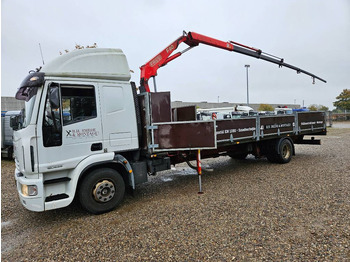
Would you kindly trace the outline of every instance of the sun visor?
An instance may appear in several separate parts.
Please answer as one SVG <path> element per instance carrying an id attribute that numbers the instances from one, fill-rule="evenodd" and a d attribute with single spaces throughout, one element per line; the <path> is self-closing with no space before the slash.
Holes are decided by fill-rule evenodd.
<path id="1" fill-rule="evenodd" d="M 38 87 L 42 86 L 44 82 L 44 75 L 46 75 L 42 72 L 32 72 L 23 80 L 15 96 L 16 100 L 21 100 L 28 101 L 37 93 Z"/>

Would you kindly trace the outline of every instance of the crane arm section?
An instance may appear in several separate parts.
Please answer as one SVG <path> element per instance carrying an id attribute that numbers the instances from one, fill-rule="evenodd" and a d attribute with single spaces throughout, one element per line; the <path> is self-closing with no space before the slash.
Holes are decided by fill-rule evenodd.
<path id="1" fill-rule="evenodd" d="M 180 56 L 188 50 L 201 44 L 207 45 L 222 49 L 239 53 L 267 61 L 273 63 L 277 64 L 281 67 L 284 66 L 294 70 L 298 73 L 303 73 L 311 76 L 313 80 L 318 79 L 324 82 L 327 82 L 325 80 L 315 75 L 304 70 L 284 62 L 284 59 L 280 58 L 264 53 L 259 49 L 247 46 L 231 41 L 226 42 L 193 32 L 184 32 L 182 36 L 177 39 L 169 45 L 144 65 L 140 67 L 141 71 L 141 81 L 140 79 L 141 90 L 148 92 L 150 92 L 148 82 L 151 77 L 155 77 L 157 74 L 157 70 L 161 67 Z M 189 47 L 182 51 L 172 54 L 178 47 L 182 43 L 186 43 Z"/>

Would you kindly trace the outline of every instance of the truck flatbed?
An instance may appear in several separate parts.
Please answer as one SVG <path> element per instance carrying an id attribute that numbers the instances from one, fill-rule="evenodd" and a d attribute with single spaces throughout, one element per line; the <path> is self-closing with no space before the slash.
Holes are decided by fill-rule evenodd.
<path id="1" fill-rule="evenodd" d="M 184 153 L 188 155 L 190 151 L 203 150 L 203 154 L 212 155 L 215 150 L 218 153 L 227 152 L 228 154 L 233 153 L 239 147 L 239 151 L 242 151 L 242 145 L 247 144 L 255 145 L 257 143 L 265 144 L 269 142 L 281 139 L 286 137 L 290 139 L 292 143 L 320 144 L 320 140 L 304 140 L 304 135 L 326 135 L 326 124 L 324 112 L 295 112 L 289 115 L 259 115 L 232 119 L 228 119 L 205 121 L 201 121 L 194 119 L 186 121 L 171 121 L 178 118 L 170 107 L 170 92 L 159 92 L 157 93 L 146 93 L 140 96 L 141 100 L 142 121 L 146 140 L 144 140 L 144 148 L 150 154 L 177 152 L 180 154 Z M 247 151 L 254 151 L 254 147 L 249 148 L 247 145 Z M 192 109 L 186 108 L 187 112 L 195 110 L 195 106 Z M 180 113 L 182 108 L 177 108 L 175 112 Z"/>

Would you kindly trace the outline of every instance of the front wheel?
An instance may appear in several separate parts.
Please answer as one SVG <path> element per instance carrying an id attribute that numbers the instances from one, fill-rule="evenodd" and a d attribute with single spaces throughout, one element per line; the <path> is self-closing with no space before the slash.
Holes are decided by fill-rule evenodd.
<path id="1" fill-rule="evenodd" d="M 109 168 L 101 168 L 92 171 L 84 177 L 80 185 L 79 192 L 79 200 L 83 208 L 89 212 L 95 214 L 99 214 L 107 212 L 112 210 L 118 206 L 124 198 L 125 190 L 125 185 L 124 181 L 122 177 L 116 170 Z"/>

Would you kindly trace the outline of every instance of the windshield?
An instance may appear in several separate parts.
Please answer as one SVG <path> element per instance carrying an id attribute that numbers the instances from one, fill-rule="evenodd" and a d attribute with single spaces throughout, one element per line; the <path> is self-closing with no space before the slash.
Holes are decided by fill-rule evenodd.
<path id="1" fill-rule="evenodd" d="M 27 127 L 30 123 L 32 117 L 33 111 L 34 106 L 35 102 L 37 96 L 35 94 L 34 97 L 33 95 L 29 101 L 25 103 L 25 107 L 23 111 L 22 110 L 23 124 L 23 128 Z"/>

